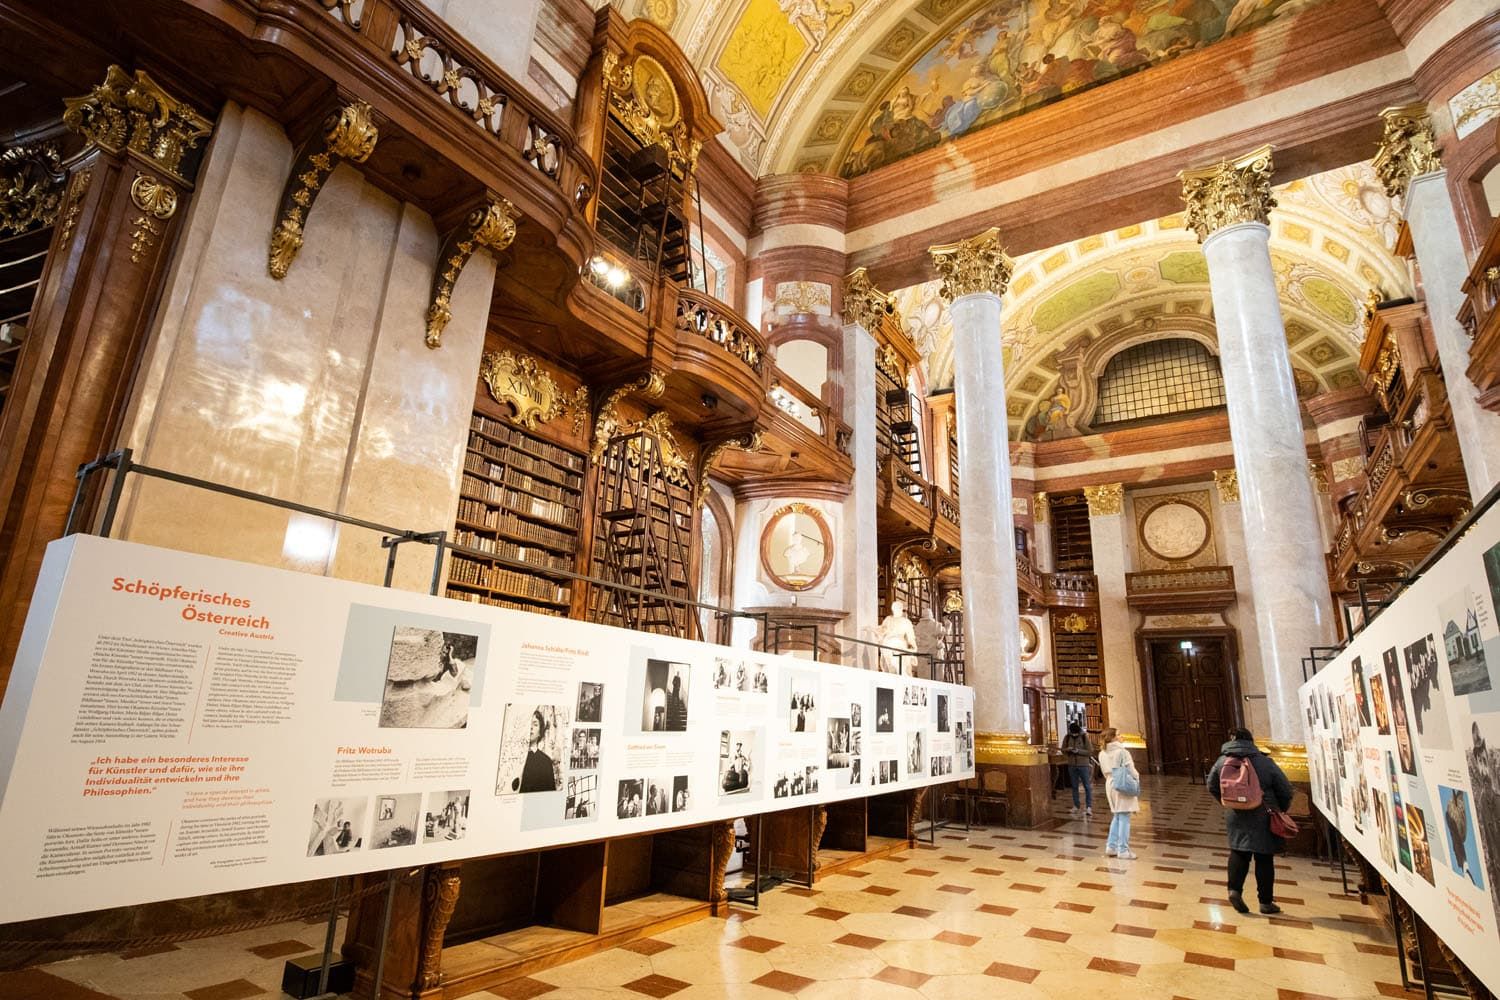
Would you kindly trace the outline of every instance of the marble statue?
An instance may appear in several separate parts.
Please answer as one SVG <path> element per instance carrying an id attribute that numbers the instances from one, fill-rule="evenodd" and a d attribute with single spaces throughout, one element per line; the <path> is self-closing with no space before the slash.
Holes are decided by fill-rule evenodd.
<path id="1" fill-rule="evenodd" d="M 915 629 L 910 619 L 906 617 L 904 603 L 898 600 L 891 603 L 889 614 L 883 618 L 876 630 L 876 642 L 889 649 L 880 650 L 880 669 L 885 672 L 902 672 L 903 662 L 912 659 L 903 656 L 899 662 L 890 649 L 916 651 L 917 646 Z M 915 664 L 904 662 L 905 672 L 912 673 Z"/>

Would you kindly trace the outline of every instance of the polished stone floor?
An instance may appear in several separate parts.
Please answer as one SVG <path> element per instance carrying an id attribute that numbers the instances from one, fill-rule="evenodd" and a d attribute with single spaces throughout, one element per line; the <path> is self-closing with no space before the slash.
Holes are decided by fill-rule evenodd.
<path id="1" fill-rule="evenodd" d="M 1077 1000 L 1081 997 L 1268 1000 L 1421 996 L 1403 991 L 1392 939 L 1372 909 L 1341 893 L 1337 870 L 1299 858 L 1279 865 L 1281 917 L 1235 914 L 1224 899 L 1222 815 L 1200 786 L 1181 779 L 1146 779 L 1146 809 L 1135 821 L 1135 861 L 1109 860 L 1103 853 L 1109 815 L 1072 818 L 1064 795 L 1057 798 L 1055 819 L 1041 830 L 963 829 L 939 831 L 936 842 L 818 882 L 814 890 L 780 888 L 763 896 L 761 910 L 736 911 L 729 920 L 704 920 L 474 995 L 478 1000 L 638 1000 L 643 997 L 821 1000 L 1014 997 L 1023 1000 Z M 97 955 L 55 964 L 0 984 L 5 1000 L 239 1000 L 278 997 L 282 960 L 320 945 L 321 927 L 299 922 L 132 955 Z"/>

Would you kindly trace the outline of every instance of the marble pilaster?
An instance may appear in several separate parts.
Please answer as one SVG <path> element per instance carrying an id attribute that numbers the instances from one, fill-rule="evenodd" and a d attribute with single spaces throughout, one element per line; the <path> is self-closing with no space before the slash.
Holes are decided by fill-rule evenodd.
<path id="1" fill-rule="evenodd" d="M 1269 250 L 1271 151 L 1266 147 L 1235 162 L 1182 175 L 1190 225 L 1198 233 L 1208 265 L 1240 497 L 1240 502 L 1272 741 L 1297 742 L 1302 734 L 1296 692 L 1302 681 L 1301 661 L 1311 646 L 1326 644 L 1332 634 L 1332 614 L 1303 427 Z"/>
<path id="2" fill-rule="evenodd" d="M 930 251 L 944 280 L 943 295 L 949 299 L 954 338 L 955 400 L 962 495 L 961 541 L 962 551 L 961 577 L 965 601 L 965 642 L 967 679 L 976 692 L 975 725 L 978 732 L 1007 735 L 1024 733 L 1024 720 L 1015 545 L 1012 524 L 1011 467 L 1006 413 L 1001 331 L 1001 298 L 1012 272 L 1012 263 L 1000 247 L 996 231 L 992 230 L 972 239 Z"/>
<path id="3" fill-rule="evenodd" d="M 1109 724 L 1127 734 L 1140 734 L 1146 730 L 1141 707 L 1139 671 L 1136 663 L 1134 630 L 1126 593 L 1126 574 L 1128 570 L 1127 542 L 1128 524 L 1123 504 L 1096 511 L 1091 504 L 1090 515 L 1091 548 L 1098 591 L 1100 639 L 1106 690 L 1110 697 L 1105 707 Z M 1114 484 L 1114 490 L 1121 490 L 1120 484 Z"/>
<path id="4" fill-rule="evenodd" d="M 861 639 L 871 637 L 879 620 L 877 517 L 876 398 L 875 339 L 861 323 L 851 322 L 844 325 L 843 338 L 845 420 L 852 429 L 851 449 L 854 471 L 850 492 L 845 500 L 841 546 L 844 557 L 846 606 L 849 610 L 848 634 Z"/>

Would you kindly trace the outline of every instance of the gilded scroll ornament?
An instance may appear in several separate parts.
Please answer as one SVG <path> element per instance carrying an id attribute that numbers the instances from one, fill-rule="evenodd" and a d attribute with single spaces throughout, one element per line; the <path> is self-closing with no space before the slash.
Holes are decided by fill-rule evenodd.
<path id="1" fill-rule="evenodd" d="M 83 200 L 87 193 L 91 184 L 93 173 L 93 165 L 88 165 L 77 170 L 69 182 L 66 197 L 66 208 L 63 213 L 58 240 L 58 247 L 66 247 L 76 227 L 78 218 L 81 213 Z"/>
<path id="2" fill-rule="evenodd" d="M 1421 175 L 1441 170 L 1442 166 L 1431 121 L 1424 103 L 1416 103 L 1387 109 L 1380 113 L 1384 123 L 1383 137 L 1372 166 L 1390 198 L 1404 197 L 1411 181 Z"/>
<path id="3" fill-rule="evenodd" d="M 1091 518 L 1098 517 L 1119 515 L 1123 508 L 1123 484 L 1115 483 L 1083 487 Z"/>
<path id="4" fill-rule="evenodd" d="M 708 484 L 709 471 L 724 452 L 733 449 L 755 452 L 761 447 L 763 436 L 760 430 L 753 430 L 746 433 L 722 440 L 702 452 L 697 475 L 697 488 L 695 492 L 695 505 L 699 510 L 705 506 L 710 488 Z"/>
<path id="5" fill-rule="evenodd" d="M 899 385 L 905 385 L 907 381 L 907 372 L 901 357 L 891 345 L 882 343 L 878 346 L 875 359 L 877 368 L 889 377 Z"/>
<path id="6" fill-rule="evenodd" d="M 363 101 L 355 101 L 332 112 L 325 120 L 320 133 L 303 144 L 284 187 L 277 219 L 271 236 L 268 257 L 268 270 L 272 278 L 279 280 L 285 277 L 303 244 L 305 222 L 322 186 L 339 162 L 346 160 L 355 163 L 363 163 L 373 151 L 379 137 L 372 109 Z"/>
<path id="7" fill-rule="evenodd" d="M 1090 627 L 1090 619 L 1076 612 L 1072 612 L 1060 618 L 1057 623 L 1059 628 L 1065 632 L 1074 634 L 1083 632 Z"/>
<path id="8" fill-rule="evenodd" d="M 475 250 L 482 247 L 493 252 L 503 251 L 512 243 L 517 231 L 518 212 L 508 200 L 491 194 L 485 204 L 475 208 L 445 239 L 434 278 L 432 300 L 427 315 L 426 345 L 430 348 L 440 348 L 442 333 L 451 318 L 451 295 L 456 282 Z"/>
<path id="9" fill-rule="evenodd" d="M 895 296 L 878 290 L 870 280 L 866 268 L 860 267 L 844 277 L 842 296 L 843 312 L 845 323 L 861 325 L 867 332 L 874 333 L 879 331 L 886 317 L 895 316 Z"/>
<path id="10" fill-rule="evenodd" d="M 1035 524 L 1046 524 L 1049 520 L 1050 508 L 1049 495 L 1045 490 L 1034 493 L 1032 502 L 1034 511 L 1033 519 Z"/>
<path id="11" fill-rule="evenodd" d="M 940 295 L 950 302 L 965 295 L 980 293 L 1005 294 L 1014 271 L 1014 262 L 1006 253 L 1000 243 L 998 229 L 992 228 L 971 238 L 950 244 L 930 247 L 929 253 L 942 280 Z"/>
<path id="12" fill-rule="evenodd" d="M 513 421 L 531 430 L 542 423 L 565 414 L 572 414 L 575 432 L 581 432 L 588 414 L 588 389 L 581 385 L 571 394 L 564 393 L 552 378 L 532 357 L 503 350 L 484 354 L 480 374 L 492 398 L 499 402 L 510 404 L 514 410 Z"/>
<path id="13" fill-rule="evenodd" d="M 1213 477 L 1221 503 L 1240 503 L 1240 494 L 1236 468 L 1214 470 Z"/>
<path id="14" fill-rule="evenodd" d="M 151 215 L 156 219 L 165 220 L 170 218 L 174 215 L 178 205 L 178 195 L 174 188 L 151 175 L 138 172 L 132 183 L 130 190 L 132 201 L 138 209 Z"/>
<path id="15" fill-rule="evenodd" d="M 643 420 L 631 423 L 621 430 L 620 436 L 631 438 L 626 448 L 626 461 L 633 466 L 647 465 L 669 482 L 679 486 L 692 488 L 693 484 L 693 471 L 690 461 L 677 442 L 670 416 L 664 411 L 656 411 Z M 653 443 L 655 454 L 648 454 L 647 440 Z"/>
<path id="16" fill-rule="evenodd" d="M 62 206 L 67 175 L 61 164 L 61 158 L 57 142 L 45 141 L 6 148 L 0 155 L 0 238 L 19 234 L 53 224 Z"/>
<path id="17" fill-rule="evenodd" d="M 665 377 L 661 372 L 653 370 L 637 379 L 618 386 L 606 396 L 595 418 L 593 443 L 590 454 L 590 462 L 598 462 L 611 441 L 617 436 L 623 434 L 624 421 L 619 412 L 619 405 L 628 396 L 635 392 L 648 399 L 659 399 L 665 392 Z"/>
<path id="18" fill-rule="evenodd" d="M 108 68 L 105 82 L 84 96 L 64 99 L 63 123 L 109 153 L 117 153 L 127 149 L 153 161 L 159 169 L 180 183 L 189 183 L 181 172 L 183 159 L 211 132 L 211 123 L 162 89 L 144 71 L 138 70 L 133 77 L 116 64 Z"/>
<path id="19" fill-rule="evenodd" d="M 1256 222 L 1269 225 L 1269 211 L 1278 204 L 1271 191 L 1273 171 L 1272 148 L 1268 145 L 1232 161 L 1223 160 L 1217 165 L 1180 173 L 1188 227 L 1196 233 L 1200 243 L 1219 230 L 1235 225 Z"/>
<path id="20" fill-rule="evenodd" d="M 1309 475 L 1316 491 L 1321 494 L 1328 494 L 1330 489 L 1327 474 L 1327 469 L 1325 463 L 1315 460 L 1308 460 L 1308 467 Z"/>
<path id="21" fill-rule="evenodd" d="M 946 614 L 961 612 L 964 610 L 964 602 L 961 590 L 951 590 L 946 595 L 943 602 L 942 610 Z"/>
<path id="22" fill-rule="evenodd" d="M 607 50 L 603 58 L 603 79 L 608 109 L 634 137 L 646 145 L 661 145 L 668 153 L 671 167 L 680 174 L 692 174 L 701 148 L 701 141 L 691 138 L 682 115 L 680 98 L 670 77 L 658 61 L 647 55 L 639 55 L 630 64 L 622 64 L 617 54 Z"/>

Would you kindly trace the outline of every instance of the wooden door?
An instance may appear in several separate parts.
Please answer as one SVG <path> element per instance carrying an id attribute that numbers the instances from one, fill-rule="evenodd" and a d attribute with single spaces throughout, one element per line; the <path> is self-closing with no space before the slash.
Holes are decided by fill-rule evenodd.
<path id="1" fill-rule="evenodd" d="M 1194 640 L 1186 647 L 1180 639 L 1153 641 L 1150 645 L 1158 714 L 1159 759 L 1165 773 L 1201 777 L 1213 763 L 1234 719 L 1229 661 L 1223 639 Z"/>

